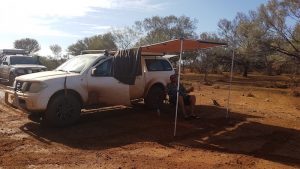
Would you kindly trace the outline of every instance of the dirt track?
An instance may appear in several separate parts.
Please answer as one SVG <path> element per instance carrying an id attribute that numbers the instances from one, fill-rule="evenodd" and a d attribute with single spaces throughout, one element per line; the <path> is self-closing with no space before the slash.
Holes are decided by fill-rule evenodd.
<path id="1" fill-rule="evenodd" d="M 117 107 L 86 112 L 82 116 L 79 123 L 71 127 L 60 129 L 43 128 L 39 124 L 28 120 L 27 115 L 0 103 L 0 168 L 109 168 L 281 168 L 300 168 L 300 103 L 299 98 L 289 96 L 285 90 L 235 86 L 232 95 L 230 118 L 225 118 L 226 111 L 225 107 L 227 95 L 226 86 L 201 86 L 200 91 L 195 91 L 198 100 L 196 110 L 201 119 L 199 120 L 185 121 L 179 116 L 177 137 L 173 138 L 174 109 L 167 105 L 161 111 L 160 117 L 157 112 L 145 111 L 142 105 L 131 108 Z M 211 99 L 216 99 L 222 107 L 213 106 Z M 254 97 L 247 97 L 250 91 Z"/>

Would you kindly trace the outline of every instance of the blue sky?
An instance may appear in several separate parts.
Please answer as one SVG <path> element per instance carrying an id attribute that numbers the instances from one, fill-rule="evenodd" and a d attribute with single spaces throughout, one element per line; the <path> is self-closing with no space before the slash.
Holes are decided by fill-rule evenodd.
<path id="1" fill-rule="evenodd" d="M 112 29 L 116 29 L 133 25 L 135 21 L 142 20 L 147 17 L 157 16 L 155 15 L 163 16 L 174 15 L 179 16 L 184 15 L 197 20 L 198 33 L 205 32 L 218 32 L 217 24 L 219 20 L 225 18 L 230 20 L 234 18 L 238 12 L 247 12 L 250 10 L 256 10 L 261 4 L 265 3 L 269 0 L 163 0 L 78 0 L 2 0 L 0 8 L 0 48 L 12 48 L 15 40 L 28 37 L 36 39 L 40 44 L 42 49 L 39 53 L 43 55 L 51 55 L 49 46 L 53 44 L 59 44 L 65 50 L 68 46 L 85 37 L 104 33 Z"/>

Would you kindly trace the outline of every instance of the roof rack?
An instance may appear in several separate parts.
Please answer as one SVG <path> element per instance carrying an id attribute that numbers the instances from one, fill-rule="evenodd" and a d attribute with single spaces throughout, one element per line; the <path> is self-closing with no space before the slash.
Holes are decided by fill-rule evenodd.
<path id="1" fill-rule="evenodd" d="M 4 57 L 6 55 L 15 55 L 19 54 L 24 55 L 28 55 L 29 53 L 29 52 L 23 49 L 1 49 L 0 52 L 0 58 Z"/>
<path id="2" fill-rule="evenodd" d="M 99 54 L 107 52 L 107 50 L 85 50 L 81 51 L 81 54 Z"/>

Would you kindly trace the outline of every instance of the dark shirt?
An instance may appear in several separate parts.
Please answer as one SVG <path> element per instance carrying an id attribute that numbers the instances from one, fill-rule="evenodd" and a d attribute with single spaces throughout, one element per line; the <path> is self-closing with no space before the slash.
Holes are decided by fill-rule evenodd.
<path id="1" fill-rule="evenodd" d="M 167 94 L 168 92 L 170 102 L 171 102 L 175 103 L 177 99 L 177 83 L 169 83 L 167 86 Z M 179 96 L 185 97 L 189 94 L 187 94 L 187 90 L 185 88 L 182 84 L 180 84 L 179 89 Z"/>

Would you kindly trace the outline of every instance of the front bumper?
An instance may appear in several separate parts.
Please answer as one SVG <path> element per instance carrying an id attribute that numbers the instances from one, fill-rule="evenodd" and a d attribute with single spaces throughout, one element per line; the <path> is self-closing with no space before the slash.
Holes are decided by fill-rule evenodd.
<path id="1" fill-rule="evenodd" d="M 16 93 L 12 90 L 5 90 L 5 102 L 6 104 L 16 108 L 18 108 L 17 98 Z"/>
<path id="2" fill-rule="evenodd" d="M 40 112 L 46 109 L 42 105 L 41 106 L 39 98 L 40 99 L 38 94 L 31 94 L 19 92 L 15 92 L 14 90 L 6 90 L 5 93 L 5 102 L 6 104 L 19 109 L 23 111 L 28 113 L 31 112 Z"/>

